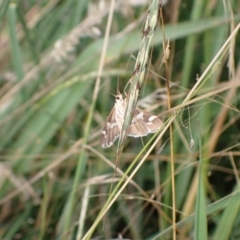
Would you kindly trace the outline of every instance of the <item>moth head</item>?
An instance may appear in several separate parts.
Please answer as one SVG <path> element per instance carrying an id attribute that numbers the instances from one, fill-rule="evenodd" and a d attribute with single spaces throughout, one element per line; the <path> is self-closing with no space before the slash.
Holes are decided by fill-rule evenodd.
<path id="1" fill-rule="evenodd" d="M 119 101 L 121 101 L 123 98 L 122 94 L 120 94 L 120 91 L 115 97 L 116 102 Z"/>

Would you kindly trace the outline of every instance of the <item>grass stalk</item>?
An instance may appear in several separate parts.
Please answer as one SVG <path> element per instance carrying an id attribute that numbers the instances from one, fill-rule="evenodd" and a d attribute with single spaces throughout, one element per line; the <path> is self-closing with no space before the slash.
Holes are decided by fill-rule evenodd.
<path id="1" fill-rule="evenodd" d="M 146 20 L 144 25 L 143 32 L 142 40 L 141 45 L 137 57 L 134 71 L 130 80 L 130 88 L 128 96 L 128 101 L 127 108 L 125 113 L 123 127 L 120 136 L 118 144 L 118 153 L 123 146 L 123 142 L 126 136 L 125 135 L 127 128 L 131 122 L 134 110 L 135 110 L 138 98 L 139 95 L 144 82 L 147 69 L 147 62 L 149 58 L 149 54 L 152 40 L 154 35 L 158 19 L 158 15 L 159 1 L 155 0 L 152 0 Z"/>
<path id="2" fill-rule="evenodd" d="M 175 177 L 175 172 L 174 153 L 173 134 L 173 126 L 174 125 L 170 124 L 169 128 L 170 142 L 170 146 L 171 172 L 171 176 L 172 196 L 172 214 L 173 234 L 173 240 L 176 240 L 177 229 L 176 228 L 176 206 Z M 169 57 L 167 51 L 169 50 L 168 47 L 169 47 L 166 40 L 165 36 L 164 23 L 162 12 L 162 8 L 160 7 L 159 9 L 163 35 L 163 49 L 164 57 L 163 57 L 165 65 L 166 75 L 166 79 L 167 99 L 168 110 L 172 109 L 171 108 L 171 102 L 170 83 L 170 76 L 169 72 L 168 59 Z"/>
<path id="3" fill-rule="evenodd" d="M 204 173 L 206 171 L 202 169 L 204 165 L 203 166 L 202 151 L 202 146 L 200 130 L 200 125 L 199 127 L 199 158 L 198 177 L 198 187 L 196 200 L 195 215 L 194 237 L 195 240 L 207 240 L 207 219 L 206 208 L 205 199 L 204 180 Z"/>

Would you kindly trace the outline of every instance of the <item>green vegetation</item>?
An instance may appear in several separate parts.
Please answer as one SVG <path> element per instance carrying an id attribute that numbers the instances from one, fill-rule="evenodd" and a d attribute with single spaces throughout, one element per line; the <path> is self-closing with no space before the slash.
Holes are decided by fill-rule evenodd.
<path id="1" fill-rule="evenodd" d="M 239 90 L 240 82 L 240 41 L 239 37 L 240 7 L 238 0 L 214 1 L 184 1 L 172 0 L 162 8 L 162 19 L 155 0 L 140 5 L 140 1 L 90 1 L 85 0 L 51 1 L 7 1 L 0 1 L 1 36 L 0 41 L 0 233 L 0 239 L 112 239 L 158 239 L 162 240 L 209 239 L 219 240 L 240 239 L 240 142 L 240 94 Z M 126 138 L 123 142 L 115 143 L 111 148 L 103 149 L 100 145 L 101 131 L 115 101 L 113 95 L 119 91 L 134 95 L 132 86 L 138 87 L 140 77 L 143 82 L 138 100 L 138 107 L 159 116 L 165 124 L 158 133 L 141 138 Z M 138 54 L 144 47 L 151 53 L 141 57 L 141 71 L 147 71 L 137 79 L 136 74 Z M 145 20 L 154 25 L 154 21 L 146 16 L 159 11 L 155 32 L 145 28 Z M 166 47 L 169 40 L 170 54 L 166 61 Z M 150 38 L 144 46 L 143 39 L 149 34 Z M 132 102 L 130 109 L 136 104 Z"/>

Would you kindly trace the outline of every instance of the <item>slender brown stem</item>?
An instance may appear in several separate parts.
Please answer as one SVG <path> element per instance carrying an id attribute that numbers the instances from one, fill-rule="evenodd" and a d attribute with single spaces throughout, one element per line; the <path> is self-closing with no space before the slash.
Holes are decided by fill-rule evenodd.
<path id="1" fill-rule="evenodd" d="M 173 234 L 173 240 L 176 240 L 176 230 L 177 232 L 176 225 L 176 205 L 175 186 L 175 178 L 174 159 L 173 140 L 173 132 L 172 125 L 171 123 L 169 127 L 170 135 L 170 139 L 171 159 L 171 169 L 172 189 L 172 214 Z M 170 85 L 170 78 L 168 62 L 169 52 L 168 54 L 169 48 L 169 47 L 166 41 L 165 36 L 164 22 L 162 12 L 162 8 L 160 4 L 159 9 L 159 11 L 160 21 L 162 29 L 163 35 L 163 54 L 164 52 L 163 60 L 165 64 L 166 78 L 166 86 L 168 99 L 167 104 L 168 102 L 168 109 L 171 109 L 171 104 Z"/>

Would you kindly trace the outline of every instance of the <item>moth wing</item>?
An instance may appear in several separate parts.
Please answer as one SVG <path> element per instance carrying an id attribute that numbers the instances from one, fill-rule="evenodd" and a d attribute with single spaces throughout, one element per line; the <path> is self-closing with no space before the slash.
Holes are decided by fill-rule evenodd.
<path id="1" fill-rule="evenodd" d="M 157 116 L 151 114 L 140 109 L 136 108 L 133 119 L 131 124 L 128 128 L 127 135 L 128 133 L 128 136 L 136 137 L 140 137 L 145 136 L 150 133 L 154 133 L 156 132 L 162 127 L 163 123 Z"/>
<path id="2" fill-rule="evenodd" d="M 133 137 L 142 137 L 147 135 L 148 134 L 148 130 L 146 124 L 141 120 L 135 120 L 133 119 L 131 124 L 128 126 L 127 131 L 127 135 Z"/>
<path id="3" fill-rule="evenodd" d="M 102 148 L 106 148 L 111 147 L 117 138 L 119 137 L 120 133 L 118 125 L 116 119 L 116 113 L 115 108 L 113 108 L 109 115 L 109 116 L 107 119 L 107 121 L 102 131 L 100 143 L 101 143 Z"/>

